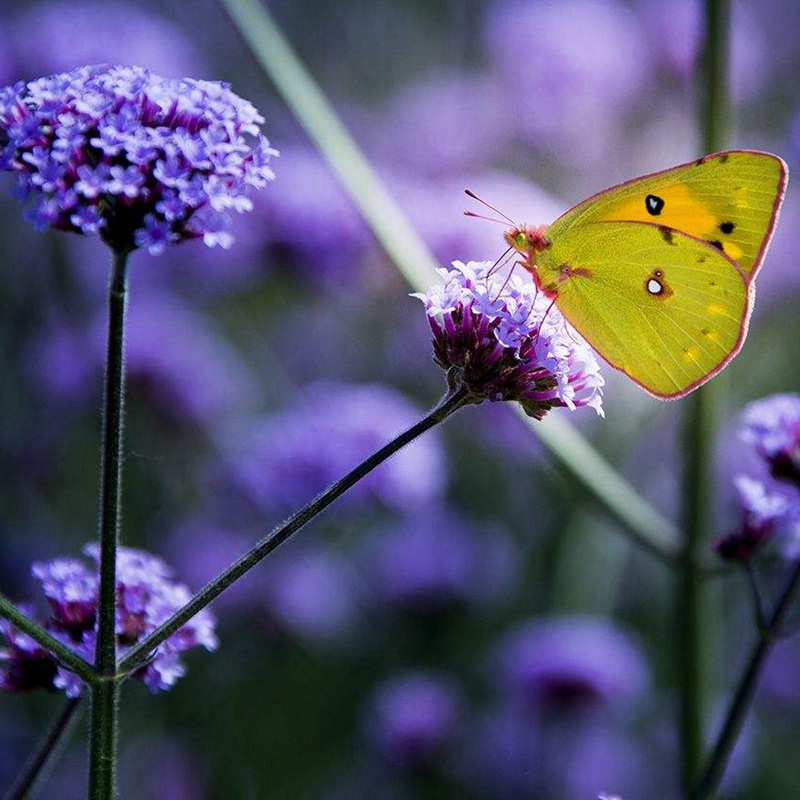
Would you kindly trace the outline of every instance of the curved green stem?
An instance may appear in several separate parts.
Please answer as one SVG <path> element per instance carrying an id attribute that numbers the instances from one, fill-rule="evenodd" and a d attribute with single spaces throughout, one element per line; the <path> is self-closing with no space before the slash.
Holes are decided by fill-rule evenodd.
<path id="1" fill-rule="evenodd" d="M 100 578 L 96 656 L 98 679 L 92 687 L 89 769 L 89 797 L 93 800 L 111 800 L 116 794 L 119 688 L 116 659 L 116 567 L 120 530 L 120 509 L 124 398 L 124 333 L 127 298 L 127 253 L 114 253 L 108 303 L 108 334 L 104 400 L 101 470 L 101 500 L 99 525 L 100 545 Z"/>
<path id="2" fill-rule="evenodd" d="M 86 683 L 91 685 L 97 680 L 94 668 L 70 648 L 55 638 L 51 634 L 21 612 L 12 602 L 0 594 L 0 616 L 10 621 L 14 626 L 53 654 L 62 665 L 72 671 Z"/>
<path id="3" fill-rule="evenodd" d="M 129 674 L 145 663 L 151 653 L 196 614 L 211 603 L 215 598 L 321 512 L 390 456 L 428 430 L 442 422 L 457 410 L 470 402 L 466 389 L 457 389 L 447 395 L 421 420 L 377 451 L 260 540 L 254 547 L 218 576 L 211 581 L 165 623 L 129 651 L 120 663 L 120 673 Z"/>

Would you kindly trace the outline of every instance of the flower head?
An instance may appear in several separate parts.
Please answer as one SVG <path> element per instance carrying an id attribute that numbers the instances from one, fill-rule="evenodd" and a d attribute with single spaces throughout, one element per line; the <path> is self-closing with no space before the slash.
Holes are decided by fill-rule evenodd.
<path id="1" fill-rule="evenodd" d="M 492 603 L 507 597 L 516 584 L 519 553 L 512 539 L 505 531 L 485 526 L 478 528 L 454 513 L 428 506 L 423 513 L 409 514 L 369 538 L 364 547 L 362 571 L 364 583 L 368 590 L 368 599 L 371 604 L 397 612 L 421 616 Z"/>
<path id="2" fill-rule="evenodd" d="M 252 204 L 245 194 L 248 188 L 261 188 L 274 177 L 268 162 L 276 154 L 258 128 L 264 119 L 251 104 L 234 94 L 226 84 L 192 79 L 166 79 L 139 67 L 90 66 L 0 89 L 0 168 L 18 174 L 20 196 L 31 204 L 28 216 L 35 225 L 86 234 L 98 233 L 113 250 L 124 253 L 143 246 L 156 255 L 168 245 L 201 237 L 207 245 L 230 246 L 229 213 L 251 210 Z"/>
<path id="3" fill-rule="evenodd" d="M 452 680 L 442 676 L 419 672 L 415 672 L 393 678 L 384 682 L 375 693 L 366 719 L 366 728 L 373 747 L 385 758 L 395 765 L 407 767 L 427 764 L 436 756 L 453 736 L 459 715 L 461 703 L 460 692 Z"/>
<path id="4" fill-rule="evenodd" d="M 715 548 L 722 559 L 734 561 L 745 561 L 761 549 L 764 544 L 774 536 L 776 528 L 793 516 L 797 516 L 796 505 L 787 495 L 773 491 L 762 482 L 746 475 L 737 475 L 734 479 L 741 509 L 741 520 L 737 529 L 715 540 Z"/>
<path id="5" fill-rule="evenodd" d="M 491 272 L 492 262 L 470 262 L 466 264 L 456 261 L 451 269 L 439 270 L 445 282 L 415 296 L 424 302 L 433 337 L 434 359 L 448 374 L 450 381 L 464 386 L 470 391 L 472 402 L 518 400 L 529 416 L 540 419 L 553 407 L 592 407 L 602 416 L 602 386 L 604 382 L 592 351 L 567 324 L 556 308 L 538 291 L 533 283 L 518 275 L 506 276 Z"/>
<path id="6" fill-rule="evenodd" d="M 759 455 L 765 459 L 773 476 L 777 479 L 791 482 L 800 487 L 800 396 L 793 394 L 776 394 L 751 403 L 746 406 L 742 415 L 742 428 L 739 434 L 744 441 L 754 446 Z"/>
<path id="7" fill-rule="evenodd" d="M 506 635 L 499 648 L 500 675 L 510 695 L 531 708 L 580 708 L 606 704 L 612 708 L 628 708 L 643 694 L 650 681 L 649 669 L 643 654 L 635 642 L 624 632 L 604 620 L 587 617 L 565 617 L 523 623 Z"/>
<path id="8" fill-rule="evenodd" d="M 160 559 L 145 552 L 128 548 L 119 548 L 117 562 L 117 592 L 116 629 L 118 653 L 122 654 L 164 622 L 192 597 L 188 587 L 172 580 L 170 568 Z M 99 588 L 98 569 L 99 547 L 92 543 L 84 551 L 97 562 L 94 569 L 78 559 L 60 559 L 33 564 L 32 574 L 40 583 L 52 610 L 44 625 L 50 632 L 89 661 L 94 660 L 95 628 Z M 0 687 L 10 691 L 21 691 L 36 688 L 61 689 L 70 697 L 78 696 L 82 690 L 80 680 L 57 662 L 45 649 L 4 621 L 0 621 L 0 640 L 5 640 L 6 650 L 0 650 Z M 204 609 L 158 648 L 153 658 L 134 675 L 154 692 L 171 688 L 186 671 L 180 657 L 183 652 L 199 645 L 213 651 L 217 645 L 213 616 Z"/>

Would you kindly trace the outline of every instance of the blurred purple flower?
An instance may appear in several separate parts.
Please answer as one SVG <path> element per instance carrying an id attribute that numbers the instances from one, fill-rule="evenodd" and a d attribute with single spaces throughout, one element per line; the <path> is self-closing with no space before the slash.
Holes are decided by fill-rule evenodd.
<path id="1" fill-rule="evenodd" d="M 775 543 L 777 530 L 781 532 L 783 549 L 788 553 L 794 551 L 800 543 L 800 498 L 790 496 L 773 490 L 760 481 L 745 475 L 737 475 L 734 480 L 741 510 L 741 521 L 736 530 L 719 538 L 714 544 L 716 550 L 723 559 L 734 561 L 746 562 L 768 543 Z"/>
<path id="2" fill-rule="evenodd" d="M 365 715 L 364 727 L 371 746 L 391 764 L 404 768 L 426 766 L 439 757 L 454 737 L 461 710 L 460 692 L 454 680 L 448 677 L 422 672 L 412 672 L 387 680 L 376 689 Z"/>
<path id="3" fill-rule="evenodd" d="M 586 163 L 601 159 L 618 133 L 626 112 L 634 108 L 644 89 L 651 87 L 653 68 L 639 22 L 627 4 L 613 0 L 542 0 L 534 4 L 521 0 L 506 0 L 491 4 L 485 27 L 485 51 L 503 83 L 512 120 L 522 134 L 533 143 L 550 149 L 561 156 Z M 508 47 L 511 39 L 525 42 L 523 47 Z"/>
<path id="4" fill-rule="evenodd" d="M 108 63 L 143 64 L 158 73 L 173 76 L 197 74 L 203 72 L 204 62 L 199 51 L 190 41 L 187 34 L 171 22 L 134 3 L 120 2 L 94 2 L 83 0 L 71 0 L 67 13 L 59 0 L 49 0 L 24 5 L 12 26 L 15 41 L 18 46 L 16 56 L 23 74 L 50 74 L 70 70 L 77 64 L 97 64 Z M 120 37 L 120 30 L 125 30 L 125 35 Z"/>
<path id="5" fill-rule="evenodd" d="M 492 79 L 479 74 L 452 71 L 423 75 L 419 81 L 402 88 L 394 94 L 388 107 L 380 117 L 380 129 L 374 133 L 378 139 L 377 154 L 379 160 L 391 164 L 401 172 L 411 171 L 433 176 L 464 171 L 490 162 L 507 142 L 510 129 L 500 93 Z M 388 132 L 388 136 L 378 137 L 381 130 Z"/>
<path id="6" fill-rule="evenodd" d="M 261 227 L 262 240 L 277 254 L 291 257 L 292 266 L 315 278 L 334 281 L 352 272 L 373 244 L 373 237 L 360 214 L 324 160 L 310 148 L 296 146 L 282 149 L 281 156 L 284 171 L 276 191 L 262 194 L 255 200 L 255 215 Z"/>
<path id="7" fill-rule="evenodd" d="M 236 352 L 210 330 L 205 319 L 181 303 L 175 296 L 150 291 L 131 306 L 128 321 L 126 374 L 131 393 L 142 391 L 171 418 L 184 424 L 209 425 L 234 412 L 241 412 L 254 405 L 256 388 L 249 373 Z M 93 400 L 105 358 L 106 321 L 103 314 L 99 314 L 87 330 L 57 325 L 32 347 L 31 366 L 33 380 L 53 397 L 77 406 Z"/>
<path id="8" fill-rule="evenodd" d="M 234 94 L 226 84 L 190 79 L 165 79 L 138 67 L 94 66 L 14 85 L 0 91 L 0 169 L 18 173 L 18 196 L 30 202 L 29 217 L 39 229 L 52 228 L 87 234 L 99 233 L 109 248 L 124 253 L 143 246 L 156 255 L 173 243 L 201 237 L 207 246 L 231 246 L 230 213 L 251 210 L 252 202 L 244 195 L 248 188 L 263 188 L 274 176 L 267 162 L 276 154 L 258 128 L 264 119 L 251 104 Z"/>
<path id="9" fill-rule="evenodd" d="M 534 284 L 518 274 L 506 276 L 494 270 L 492 262 L 454 262 L 452 269 L 439 269 L 445 283 L 413 295 L 424 302 L 433 337 L 434 361 L 448 373 L 448 383 L 468 388 L 473 403 L 518 400 L 529 416 L 541 420 L 552 407 L 592 407 L 602 416 L 602 386 L 604 382 L 592 351 Z"/>
<path id="10" fill-rule="evenodd" d="M 536 800 L 547 797 L 587 800 L 597 797 L 600 789 L 611 787 L 629 797 L 647 797 L 652 790 L 651 767 L 640 743 L 632 739 L 621 726 L 597 717 L 543 719 L 512 705 L 500 705 L 474 722 L 464 738 L 462 751 L 457 755 L 458 777 L 473 792 L 477 788 L 481 797 L 501 797 L 505 800 Z"/>
<path id="11" fill-rule="evenodd" d="M 641 650 L 631 637 L 608 621 L 598 618 L 575 616 L 523 622 L 505 635 L 498 648 L 498 681 L 509 696 L 530 709 L 582 709 L 601 705 L 613 709 L 628 710 L 642 697 L 650 682 L 649 668 Z"/>
<path id="12" fill-rule="evenodd" d="M 120 655 L 153 631 L 192 597 L 188 587 L 171 579 L 171 571 L 161 559 L 139 550 L 120 548 L 117 561 L 117 593 L 116 626 L 118 649 Z M 90 662 L 94 660 L 96 606 L 97 602 L 99 547 L 91 543 L 84 550 L 96 563 L 93 570 L 77 559 L 61 559 L 33 565 L 32 574 L 39 581 L 51 607 L 51 616 L 44 622 L 48 630 Z M 0 652 L 0 687 L 9 691 L 22 691 L 35 688 L 60 689 L 72 698 L 82 694 L 82 685 L 75 675 L 61 666 L 41 647 L 4 620 L 0 624 L 0 634 L 6 643 L 6 649 Z M 158 648 L 153 658 L 133 675 L 154 692 L 171 688 L 186 672 L 180 655 L 199 645 L 210 651 L 217 647 L 214 618 L 207 610 L 202 610 Z"/>
<path id="13" fill-rule="evenodd" d="M 641 17 L 646 33 L 648 59 L 663 66 L 673 77 L 683 82 L 693 82 L 701 59 L 704 34 L 703 5 L 699 0 L 666 0 L 656 3 L 639 0 L 637 10 Z M 733 5 L 731 33 L 731 75 L 730 84 L 734 99 L 740 102 L 750 98 L 764 86 L 768 76 L 768 45 L 762 19 L 768 12 L 754 14 L 748 4 L 736 1 Z"/>
<path id="14" fill-rule="evenodd" d="M 308 641 L 330 643 L 352 629 L 356 616 L 355 574 L 347 559 L 328 548 L 305 544 L 300 547 L 291 547 L 269 563 L 261 575 L 261 595 L 272 625 L 293 637 Z"/>
<path id="15" fill-rule="evenodd" d="M 513 541 L 506 532 L 495 529 L 477 529 L 472 524 L 450 512 L 427 508 L 423 512 L 409 516 L 369 538 L 365 544 L 361 560 L 364 587 L 369 603 L 414 613 L 433 612 L 497 600 L 509 594 L 516 584 L 519 555 Z"/>
<path id="16" fill-rule="evenodd" d="M 753 446 L 761 457 L 765 459 L 774 478 L 790 482 L 796 486 L 800 486 L 800 396 L 793 394 L 776 394 L 766 398 L 749 403 L 742 413 L 742 427 L 740 433 L 742 440 Z"/>
<path id="17" fill-rule="evenodd" d="M 228 479 L 249 501 L 268 512 L 286 513 L 305 503 L 396 435 L 419 419 L 419 413 L 409 401 L 395 390 L 378 384 L 356 385 L 321 381 L 306 386 L 290 408 L 259 420 L 249 420 L 231 432 L 224 468 Z M 360 482 L 344 499 L 352 503 L 375 499 L 390 507 L 399 509 L 424 505 L 442 494 L 446 480 L 444 454 L 436 435 L 427 435 L 402 450 Z"/>

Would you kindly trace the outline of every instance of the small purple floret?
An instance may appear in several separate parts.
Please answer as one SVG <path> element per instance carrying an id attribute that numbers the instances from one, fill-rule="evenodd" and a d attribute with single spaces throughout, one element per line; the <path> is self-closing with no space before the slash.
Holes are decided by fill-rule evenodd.
<path id="1" fill-rule="evenodd" d="M 85 234 L 98 233 L 113 250 L 125 253 L 141 246 L 158 255 L 170 244 L 202 237 L 208 246 L 231 246 L 230 213 L 250 211 L 253 205 L 245 190 L 264 187 L 274 176 L 269 164 L 277 153 L 260 132 L 261 116 L 251 104 L 234 94 L 226 84 L 192 79 L 166 79 L 139 67 L 88 66 L 0 90 L 0 169 L 17 173 L 23 199 L 31 203 L 32 211 L 27 216 L 36 225 Z"/>

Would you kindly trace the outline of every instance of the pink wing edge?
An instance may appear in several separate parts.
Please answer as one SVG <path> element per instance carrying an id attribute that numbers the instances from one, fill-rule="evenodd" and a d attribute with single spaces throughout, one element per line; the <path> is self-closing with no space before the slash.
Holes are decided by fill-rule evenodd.
<path id="1" fill-rule="evenodd" d="M 732 149 L 717 152 L 674 166 L 637 176 L 599 191 L 575 204 L 557 219 L 563 218 L 579 207 L 612 191 L 645 179 L 710 160 L 734 154 L 748 154 L 766 156 L 776 161 L 780 169 L 780 175 L 769 225 L 749 276 L 745 275 L 741 267 L 725 254 L 715 250 L 716 254 L 725 256 L 743 277 L 747 290 L 747 301 L 737 340 L 731 352 L 712 370 L 680 391 L 672 393 L 658 393 L 643 384 L 603 355 L 588 338 L 579 333 L 609 366 L 624 374 L 645 392 L 661 400 L 677 400 L 686 396 L 720 373 L 741 350 L 747 335 L 755 294 L 754 278 L 759 271 L 774 233 L 785 194 L 788 180 L 788 165 L 781 157 L 769 152 L 755 149 Z M 709 243 L 682 231 L 678 232 L 710 247 Z"/>
<path id="2" fill-rule="evenodd" d="M 679 234 L 707 248 L 717 256 L 725 258 L 741 277 L 747 293 L 745 309 L 740 325 L 739 334 L 733 348 L 720 363 L 708 373 L 678 392 L 670 393 L 659 393 L 646 386 L 631 375 L 623 368 L 607 358 L 591 339 L 578 330 L 562 310 L 561 313 L 578 333 L 607 364 L 624 375 L 648 394 L 661 400 L 677 400 L 683 398 L 721 372 L 740 351 L 746 339 L 755 296 L 755 285 L 752 280 L 752 276 L 748 277 L 738 263 L 706 241 L 681 231 L 675 231 Z M 643 225 L 656 228 L 663 227 L 656 223 L 642 222 L 635 221 L 627 224 Z M 617 221 L 606 221 L 611 225 Z"/>

